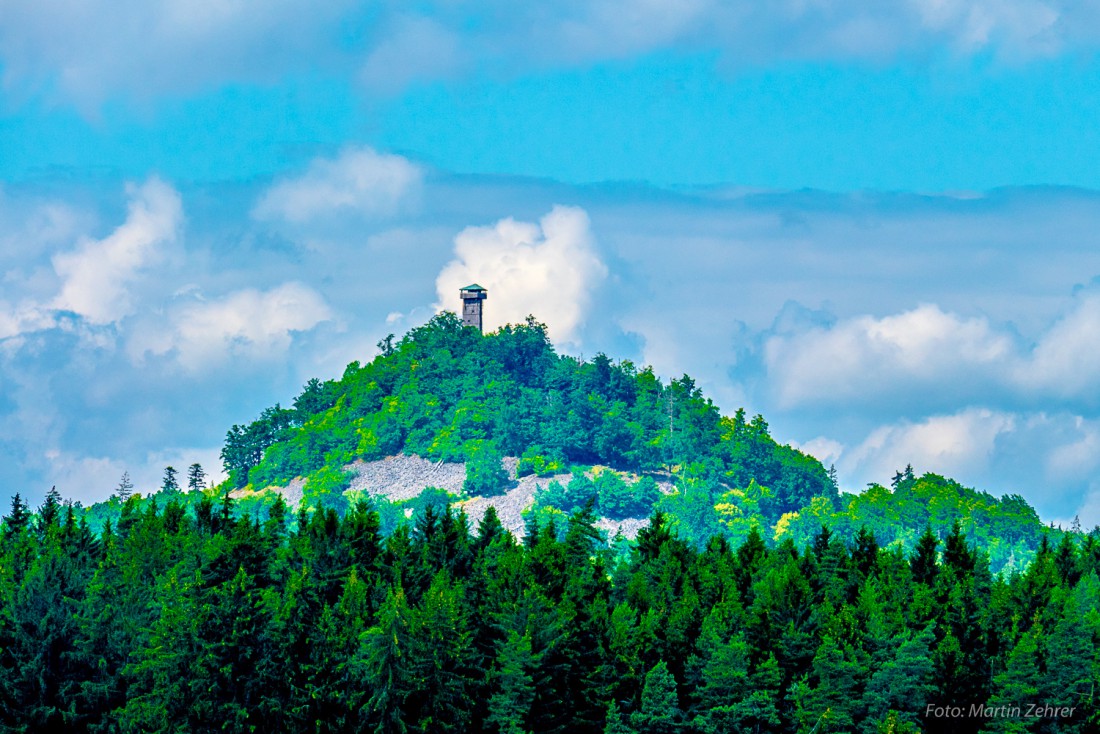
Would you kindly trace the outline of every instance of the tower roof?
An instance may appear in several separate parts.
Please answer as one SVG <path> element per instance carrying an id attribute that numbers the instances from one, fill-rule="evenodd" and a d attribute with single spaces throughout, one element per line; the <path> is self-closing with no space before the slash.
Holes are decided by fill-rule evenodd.
<path id="1" fill-rule="evenodd" d="M 464 287 L 459 290 L 465 291 L 485 291 L 488 290 L 479 285 L 475 283 Z"/>

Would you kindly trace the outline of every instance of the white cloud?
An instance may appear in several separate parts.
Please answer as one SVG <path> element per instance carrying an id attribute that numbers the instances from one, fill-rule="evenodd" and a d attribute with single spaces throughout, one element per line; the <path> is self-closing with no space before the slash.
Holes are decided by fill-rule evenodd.
<path id="1" fill-rule="evenodd" d="M 835 463 L 844 453 L 845 447 L 841 442 L 824 436 L 820 436 L 803 443 L 792 442 L 791 445 L 795 448 L 818 459 L 823 465 L 828 466 Z"/>
<path id="2" fill-rule="evenodd" d="M 0 20 L 0 60 L 9 89 L 19 83 L 40 86 L 90 111 L 120 93 L 146 98 L 163 93 L 189 92 L 209 85 L 238 81 L 271 81 L 287 71 L 300 70 L 340 57 L 338 35 L 353 3 L 344 0 L 308 5 L 288 0 L 233 0 L 229 2 L 193 2 L 182 0 L 6 0 Z"/>
<path id="3" fill-rule="evenodd" d="M 933 407 L 944 401 L 983 402 L 995 397 L 1025 405 L 1052 399 L 1092 406 L 1100 383 L 1100 315 L 1100 292 L 1091 287 L 1076 295 L 1062 315 L 1040 333 L 1033 348 L 1027 350 L 1007 328 L 994 328 L 985 317 L 964 318 L 931 304 L 888 317 L 856 316 L 831 325 L 785 330 L 766 339 L 763 352 L 770 384 L 780 407 L 907 401 Z"/>
<path id="4" fill-rule="evenodd" d="M 93 324 L 108 324 L 132 313 L 135 307 L 128 288 L 142 271 L 163 256 L 163 247 L 175 240 L 182 222 L 182 207 L 179 195 L 168 184 L 153 178 L 140 187 L 129 187 L 130 202 L 126 221 L 103 240 L 83 240 L 75 250 L 57 254 L 52 259 L 54 269 L 62 281 L 60 292 L 50 304 L 51 308 L 75 312 Z"/>
<path id="5" fill-rule="evenodd" d="M 552 3 L 519 3 L 496 0 L 473 4 L 441 0 L 417 4 L 415 13 L 402 3 L 354 3 L 344 0 L 309 5 L 285 0 L 241 0 L 219 3 L 172 0 L 6 0 L 0 25 L 0 61 L 8 88 L 25 86 L 45 88 L 90 110 L 119 94 L 146 97 L 232 83 L 264 83 L 288 75 L 318 72 L 362 78 L 371 90 L 396 88 L 411 82 L 452 77 L 457 70 L 490 68 L 504 74 L 551 66 L 566 67 L 666 50 L 717 51 L 735 62 L 827 58 L 887 58 L 947 44 L 964 55 L 993 49 L 1003 56 L 1026 57 L 1097 46 L 1100 36 L 1093 4 L 1060 0 L 910 0 L 901 2 L 780 0 L 769 3 L 727 3 L 716 0 L 568 0 Z"/>
<path id="6" fill-rule="evenodd" d="M 369 148 L 350 148 L 334 159 L 315 159 L 303 175 L 277 182 L 262 197 L 252 213 L 259 219 L 283 219 L 292 223 L 301 224 L 343 211 L 374 218 L 390 216 L 406 210 L 417 198 L 422 182 L 422 170 L 402 156 L 378 153 Z"/>
<path id="7" fill-rule="evenodd" d="M 1091 397 L 1100 387 L 1100 321 L 1100 292 L 1087 291 L 1078 296 L 1069 311 L 1041 336 L 1028 363 L 1019 370 L 1018 379 L 1023 386 L 1060 397 Z"/>
<path id="8" fill-rule="evenodd" d="M 996 42 L 1016 51 L 1026 50 L 1036 54 L 1057 51 L 1063 40 L 1060 33 L 1059 23 L 1072 16 L 1072 8 L 1062 2 L 1035 0 L 910 0 L 910 4 L 916 9 L 924 25 L 931 30 L 951 37 L 959 49 L 968 52 L 978 50 Z"/>
<path id="9" fill-rule="evenodd" d="M 464 70 L 465 61 L 460 34 L 431 19 L 417 16 L 399 16 L 377 46 L 368 52 L 360 77 L 369 89 L 390 93 L 399 91 L 412 82 L 423 79 L 433 79 L 453 77 Z"/>
<path id="10" fill-rule="evenodd" d="M 102 500 L 109 496 L 117 486 L 125 467 L 119 460 L 101 456 L 80 456 L 55 449 L 46 452 L 44 458 L 47 463 L 45 472 L 48 483 L 57 488 L 62 497 L 82 502 L 86 505 Z"/>
<path id="11" fill-rule="evenodd" d="M 1100 462 L 1100 426 L 1079 416 L 1073 416 L 1073 436 L 1068 442 L 1057 445 L 1049 452 L 1044 463 L 1047 475 L 1057 480 L 1076 479 L 1092 475 Z"/>
<path id="12" fill-rule="evenodd" d="M 266 291 L 249 288 L 236 291 L 216 300 L 193 302 L 174 307 L 165 323 L 146 323 L 136 331 L 128 346 L 131 356 L 140 361 L 146 354 L 159 355 L 171 354 L 184 369 L 193 372 L 213 370 L 230 361 L 270 360 L 283 354 L 290 347 L 294 333 L 308 330 L 331 317 L 331 312 L 324 300 L 316 291 L 300 283 L 290 282 Z"/>
<path id="13" fill-rule="evenodd" d="M 148 453 L 141 462 L 129 469 L 136 490 L 144 494 L 159 489 L 163 482 L 165 468 L 171 465 L 177 472 L 177 482 L 186 492 L 187 486 L 187 472 L 192 463 L 199 463 L 203 468 L 207 483 L 211 482 L 218 483 L 224 480 L 226 476 L 223 470 L 220 455 L 221 446 L 216 447 L 194 447 L 166 449 Z"/>
<path id="14" fill-rule="evenodd" d="M 598 255 L 586 212 L 580 208 L 556 206 L 538 224 L 521 222 L 508 218 L 487 227 L 467 227 L 455 239 L 455 258 L 440 273 L 436 280 L 439 309 L 458 310 L 458 290 L 464 286 L 475 282 L 488 289 L 489 295 L 485 310 L 486 330 L 508 323 L 518 323 L 531 313 L 548 325 L 550 338 L 557 344 L 578 344 L 593 292 L 607 276 L 608 270 Z"/>
<path id="15" fill-rule="evenodd" d="M 65 478 L 43 458 L 44 448 L 57 447 L 60 459 L 107 458 L 101 496 L 112 490 L 123 467 L 156 483 L 164 464 L 188 461 L 189 450 L 157 454 L 165 447 L 214 446 L 229 425 L 253 419 L 265 406 L 289 400 L 309 377 L 336 377 L 349 360 L 370 358 L 379 337 L 424 322 L 433 301 L 456 309 L 458 288 L 474 280 L 490 288 L 489 326 L 533 315 L 550 323 L 553 339 L 655 366 L 662 378 L 688 373 L 729 412 L 741 406 L 766 415 L 776 436 L 837 465 L 845 489 L 888 479 L 907 462 L 995 493 L 1020 492 L 1047 518 L 1090 518 L 1087 501 L 1098 441 L 1095 288 L 1070 289 L 1100 272 L 1100 208 L 1091 192 L 1028 190 L 992 192 L 972 201 L 906 195 L 750 194 L 721 200 L 707 192 L 614 191 L 525 180 L 433 176 L 424 182 L 423 206 L 402 217 L 400 228 L 343 217 L 315 216 L 277 237 L 249 215 L 256 191 L 242 186 L 216 203 L 202 186 L 187 196 L 187 235 L 152 247 L 155 257 L 122 280 L 130 314 L 104 327 L 47 309 L 61 289 L 50 255 L 74 252 L 79 233 L 93 233 L 101 244 L 123 220 L 97 182 L 68 190 L 7 183 L 0 205 L 0 262 L 4 271 L 0 331 L 20 335 L 0 342 L 0 480 L 26 494 L 45 490 Z M 498 222 L 501 210 L 543 213 L 563 198 L 583 207 Z M 61 200 L 59 215 L 31 214 L 45 190 Z M 70 475 L 98 476 L 94 462 Z M 463 230 L 470 221 L 494 224 Z"/>
<path id="16" fill-rule="evenodd" d="M 901 467 L 911 464 L 920 471 L 933 471 L 951 476 L 972 476 L 987 469 L 999 436 L 1016 428 L 1014 415 L 982 408 L 971 408 L 952 415 L 933 416 L 918 422 L 903 421 L 877 428 L 859 445 L 842 456 L 841 469 L 845 475 L 864 478 L 868 481 L 883 481 Z"/>
<path id="17" fill-rule="evenodd" d="M 784 407 L 821 402 L 829 403 L 878 399 L 886 392 L 902 393 L 927 389 L 954 390 L 978 380 L 996 379 L 997 372 L 1012 364 L 1016 357 L 1013 341 L 1005 334 L 995 331 L 985 318 L 964 318 L 945 312 L 935 305 L 922 305 L 910 311 L 882 318 L 861 316 L 845 320 L 830 327 L 816 327 L 805 331 L 770 337 L 764 345 L 765 363 L 780 405 Z"/>

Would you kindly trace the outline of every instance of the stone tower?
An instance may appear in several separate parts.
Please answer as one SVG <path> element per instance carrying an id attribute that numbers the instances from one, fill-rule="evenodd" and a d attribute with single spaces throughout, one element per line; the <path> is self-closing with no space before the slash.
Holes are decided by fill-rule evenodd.
<path id="1" fill-rule="evenodd" d="M 462 314 L 462 322 L 464 326 L 475 326 L 479 331 L 483 331 L 483 301 L 487 299 L 487 290 L 476 283 L 460 289 L 460 295 L 463 303 Z"/>

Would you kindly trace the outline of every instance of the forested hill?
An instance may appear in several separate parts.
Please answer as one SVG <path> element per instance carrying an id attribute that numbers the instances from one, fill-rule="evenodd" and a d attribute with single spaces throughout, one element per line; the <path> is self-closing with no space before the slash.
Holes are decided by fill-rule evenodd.
<path id="1" fill-rule="evenodd" d="M 536 322 L 482 336 L 446 313 L 330 383 L 311 382 L 291 409 L 272 408 L 258 422 L 231 430 L 225 453 L 232 481 L 215 488 L 180 491 L 170 471 L 161 491 L 145 496 L 128 490 L 84 511 L 52 490 L 35 514 L 16 496 L 0 527 L 0 732 L 264 732 L 452 734 L 881 734 L 1100 731 L 1100 533 L 1048 531 L 1020 498 L 996 499 L 936 475 L 900 470 L 890 486 L 842 496 L 820 463 L 771 439 L 764 419 L 723 418 L 687 377 L 664 384 L 651 371 L 599 357 L 587 362 L 556 355 Z M 407 505 L 345 490 L 349 462 L 403 451 L 443 460 L 466 460 L 466 495 L 512 492 L 500 456 L 522 455 L 521 470 L 559 477 L 535 494 L 522 540 L 506 530 L 492 507 L 474 522 L 459 497 L 428 489 Z M 602 535 L 596 515 L 647 517 L 633 542 Z M 252 489 L 305 475 L 305 500 L 295 512 L 277 491 Z"/>
<path id="2" fill-rule="evenodd" d="M 908 468 L 899 471 L 889 490 L 878 485 L 857 496 L 839 494 L 834 476 L 817 459 L 773 440 L 763 416 L 748 419 L 743 410 L 725 418 L 687 375 L 664 383 L 652 370 L 597 354 L 590 362 L 555 353 L 544 327 L 533 319 L 486 334 L 462 326 L 455 314 L 445 312 L 399 339 L 386 338 L 379 356 L 367 364 L 351 363 L 340 380 L 310 381 L 288 409 L 276 404 L 249 425 L 232 426 L 222 454 L 231 487 L 258 489 L 305 476 L 307 501 L 344 510 L 350 476 L 343 468 L 354 461 L 379 459 L 402 452 L 447 462 L 467 461 L 466 495 L 493 495 L 507 490 L 508 478 L 501 468 L 501 456 L 521 456 L 518 471 L 546 476 L 573 471 L 573 481 L 553 482 L 534 498 L 533 521 L 578 510 L 591 500 L 598 514 L 614 518 L 648 516 L 655 507 L 667 513 L 680 535 L 701 547 L 715 534 L 738 544 L 754 526 L 771 542 L 788 536 L 803 547 L 827 524 L 839 538 L 851 543 L 863 527 L 885 544 L 897 542 L 910 550 L 927 525 L 944 539 L 956 522 L 989 557 L 994 570 L 1022 568 L 1033 555 L 1046 530 L 1033 510 L 1018 495 L 999 499 L 933 474 L 917 477 Z M 655 478 L 677 490 L 669 495 L 657 491 Z"/>

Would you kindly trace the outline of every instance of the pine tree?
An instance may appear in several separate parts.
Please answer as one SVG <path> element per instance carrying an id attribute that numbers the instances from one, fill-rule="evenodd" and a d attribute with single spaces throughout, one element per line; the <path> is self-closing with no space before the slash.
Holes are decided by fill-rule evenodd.
<path id="1" fill-rule="evenodd" d="M 60 495 L 54 485 L 47 494 L 45 499 L 38 512 L 38 523 L 39 533 L 44 536 L 47 532 L 49 528 L 57 526 L 59 521 L 62 504 Z"/>
<path id="2" fill-rule="evenodd" d="M 486 549 L 496 538 L 501 537 L 506 532 L 499 518 L 495 507 L 491 504 L 485 512 L 478 524 L 477 541 L 477 547 L 482 550 Z"/>
<path id="3" fill-rule="evenodd" d="M 823 719 L 828 720 L 830 730 L 849 731 L 853 728 L 853 712 L 858 702 L 857 690 L 861 673 L 860 666 L 853 661 L 854 654 L 850 647 L 840 644 L 827 634 L 812 661 L 812 674 L 792 690 L 797 707 L 796 715 L 801 728 L 810 729 Z"/>
<path id="4" fill-rule="evenodd" d="M 438 732 L 461 732 L 466 730 L 472 706 L 467 693 L 467 667 L 470 650 L 469 627 L 466 618 L 461 589 L 453 584 L 444 569 L 436 574 L 422 601 L 421 608 L 415 618 L 411 666 L 420 689 L 417 694 L 413 718 L 419 730 Z"/>
<path id="5" fill-rule="evenodd" d="M 914 581 L 930 586 L 934 583 L 938 572 L 937 561 L 937 554 L 939 542 L 929 524 L 918 541 L 916 549 L 911 560 L 911 568 Z"/>
<path id="6" fill-rule="evenodd" d="M 376 734 L 404 734 L 408 729 L 405 719 L 405 705 L 414 685 L 414 674 L 411 669 L 410 654 L 412 643 L 412 633 L 409 622 L 410 614 L 403 591 L 398 587 L 389 591 L 379 612 L 378 624 L 364 633 L 361 651 L 364 686 L 373 693 L 364 708 L 368 718 L 367 727 Z"/>
<path id="7" fill-rule="evenodd" d="M 5 532 L 8 538 L 19 533 L 26 528 L 30 521 L 30 513 L 27 505 L 21 497 L 20 493 L 16 492 L 11 501 L 11 509 L 5 519 Z"/>
<path id="8" fill-rule="evenodd" d="M 526 722 L 535 694 L 531 672 L 537 664 L 537 658 L 532 652 L 530 635 L 526 634 L 521 635 L 515 630 L 509 630 L 508 637 L 501 645 L 492 682 L 495 692 L 490 699 L 488 722 L 496 727 L 500 734 L 524 734 L 529 730 Z"/>
<path id="9" fill-rule="evenodd" d="M 608 708 L 603 734 L 638 734 L 636 730 L 629 725 L 624 719 L 615 701 L 611 701 Z"/>
<path id="10" fill-rule="evenodd" d="M 895 722 L 916 725 L 935 689 L 932 683 L 934 670 L 930 649 L 934 641 L 933 626 L 929 625 L 913 636 L 905 631 L 895 638 L 896 651 L 891 659 L 874 671 L 867 685 L 861 704 L 866 717 L 860 726 L 864 732 L 873 732 L 877 730 L 877 723 L 892 717 Z"/>
<path id="11" fill-rule="evenodd" d="M 167 466 L 164 471 L 161 490 L 164 492 L 179 492 L 179 487 L 177 479 L 177 471 L 171 466 Z"/>
<path id="12" fill-rule="evenodd" d="M 193 463 L 188 469 L 188 487 L 189 491 L 197 491 L 203 489 L 206 475 L 200 463 Z"/>
<path id="13" fill-rule="evenodd" d="M 124 505 L 132 494 L 134 486 L 128 471 L 124 471 L 121 477 L 118 485 L 116 489 L 115 494 Z"/>
<path id="14" fill-rule="evenodd" d="M 744 639 L 736 636 L 727 643 L 717 645 L 703 668 L 703 685 L 698 692 L 700 714 L 695 717 L 694 726 L 704 734 L 718 734 L 724 732 L 750 732 L 769 731 L 780 723 L 774 700 L 779 691 L 780 675 L 774 656 L 764 660 L 754 675 L 749 675 L 749 650 Z"/>
<path id="15" fill-rule="evenodd" d="M 1065 597 L 1062 614 L 1046 640 L 1046 673 L 1042 678 L 1039 699 L 1048 705 L 1056 707 L 1073 707 L 1082 712 L 1089 711 L 1095 692 L 1096 681 L 1100 678 L 1100 650 L 1097 646 L 1100 624 L 1093 631 L 1087 621 L 1091 609 L 1094 622 L 1100 622 L 1100 617 L 1096 605 L 1100 597 L 1100 583 L 1094 573 L 1084 577 L 1073 591 L 1063 592 Z M 1087 716 L 1083 715 L 1059 724 L 1060 730 L 1068 732 L 1082 732 L 1088 730 Z"/>
<path id="16" fill-rule="evenodd" d="M 988 700 L 988 706 L 994 710 L 1001 709 L 1009 710 L 1037 700 L 1036 697 L 1042 686 L 1042 676 L 1039 665 L 1039 641 L 1040 631 L 1036 626 L 1024 634 L 1009 655 L 1005 664 L 1005 670 L 994 677 L 994 695 Z M 997 715 L 990 718 L 986 723 L 986 730 L 994 732 L 1026 732 L 1029 728 L 1026 721 L 1012 716 Z"/>
<path id="17" fill-rule="evenodd" d="M 664 661 L 659 661 L 646 675 L 639 710 L 631 716 L 631 724 L 641 734 L 672 734 L 681 730 L 681 713 L 678 703 L 676 680 Z"/>

